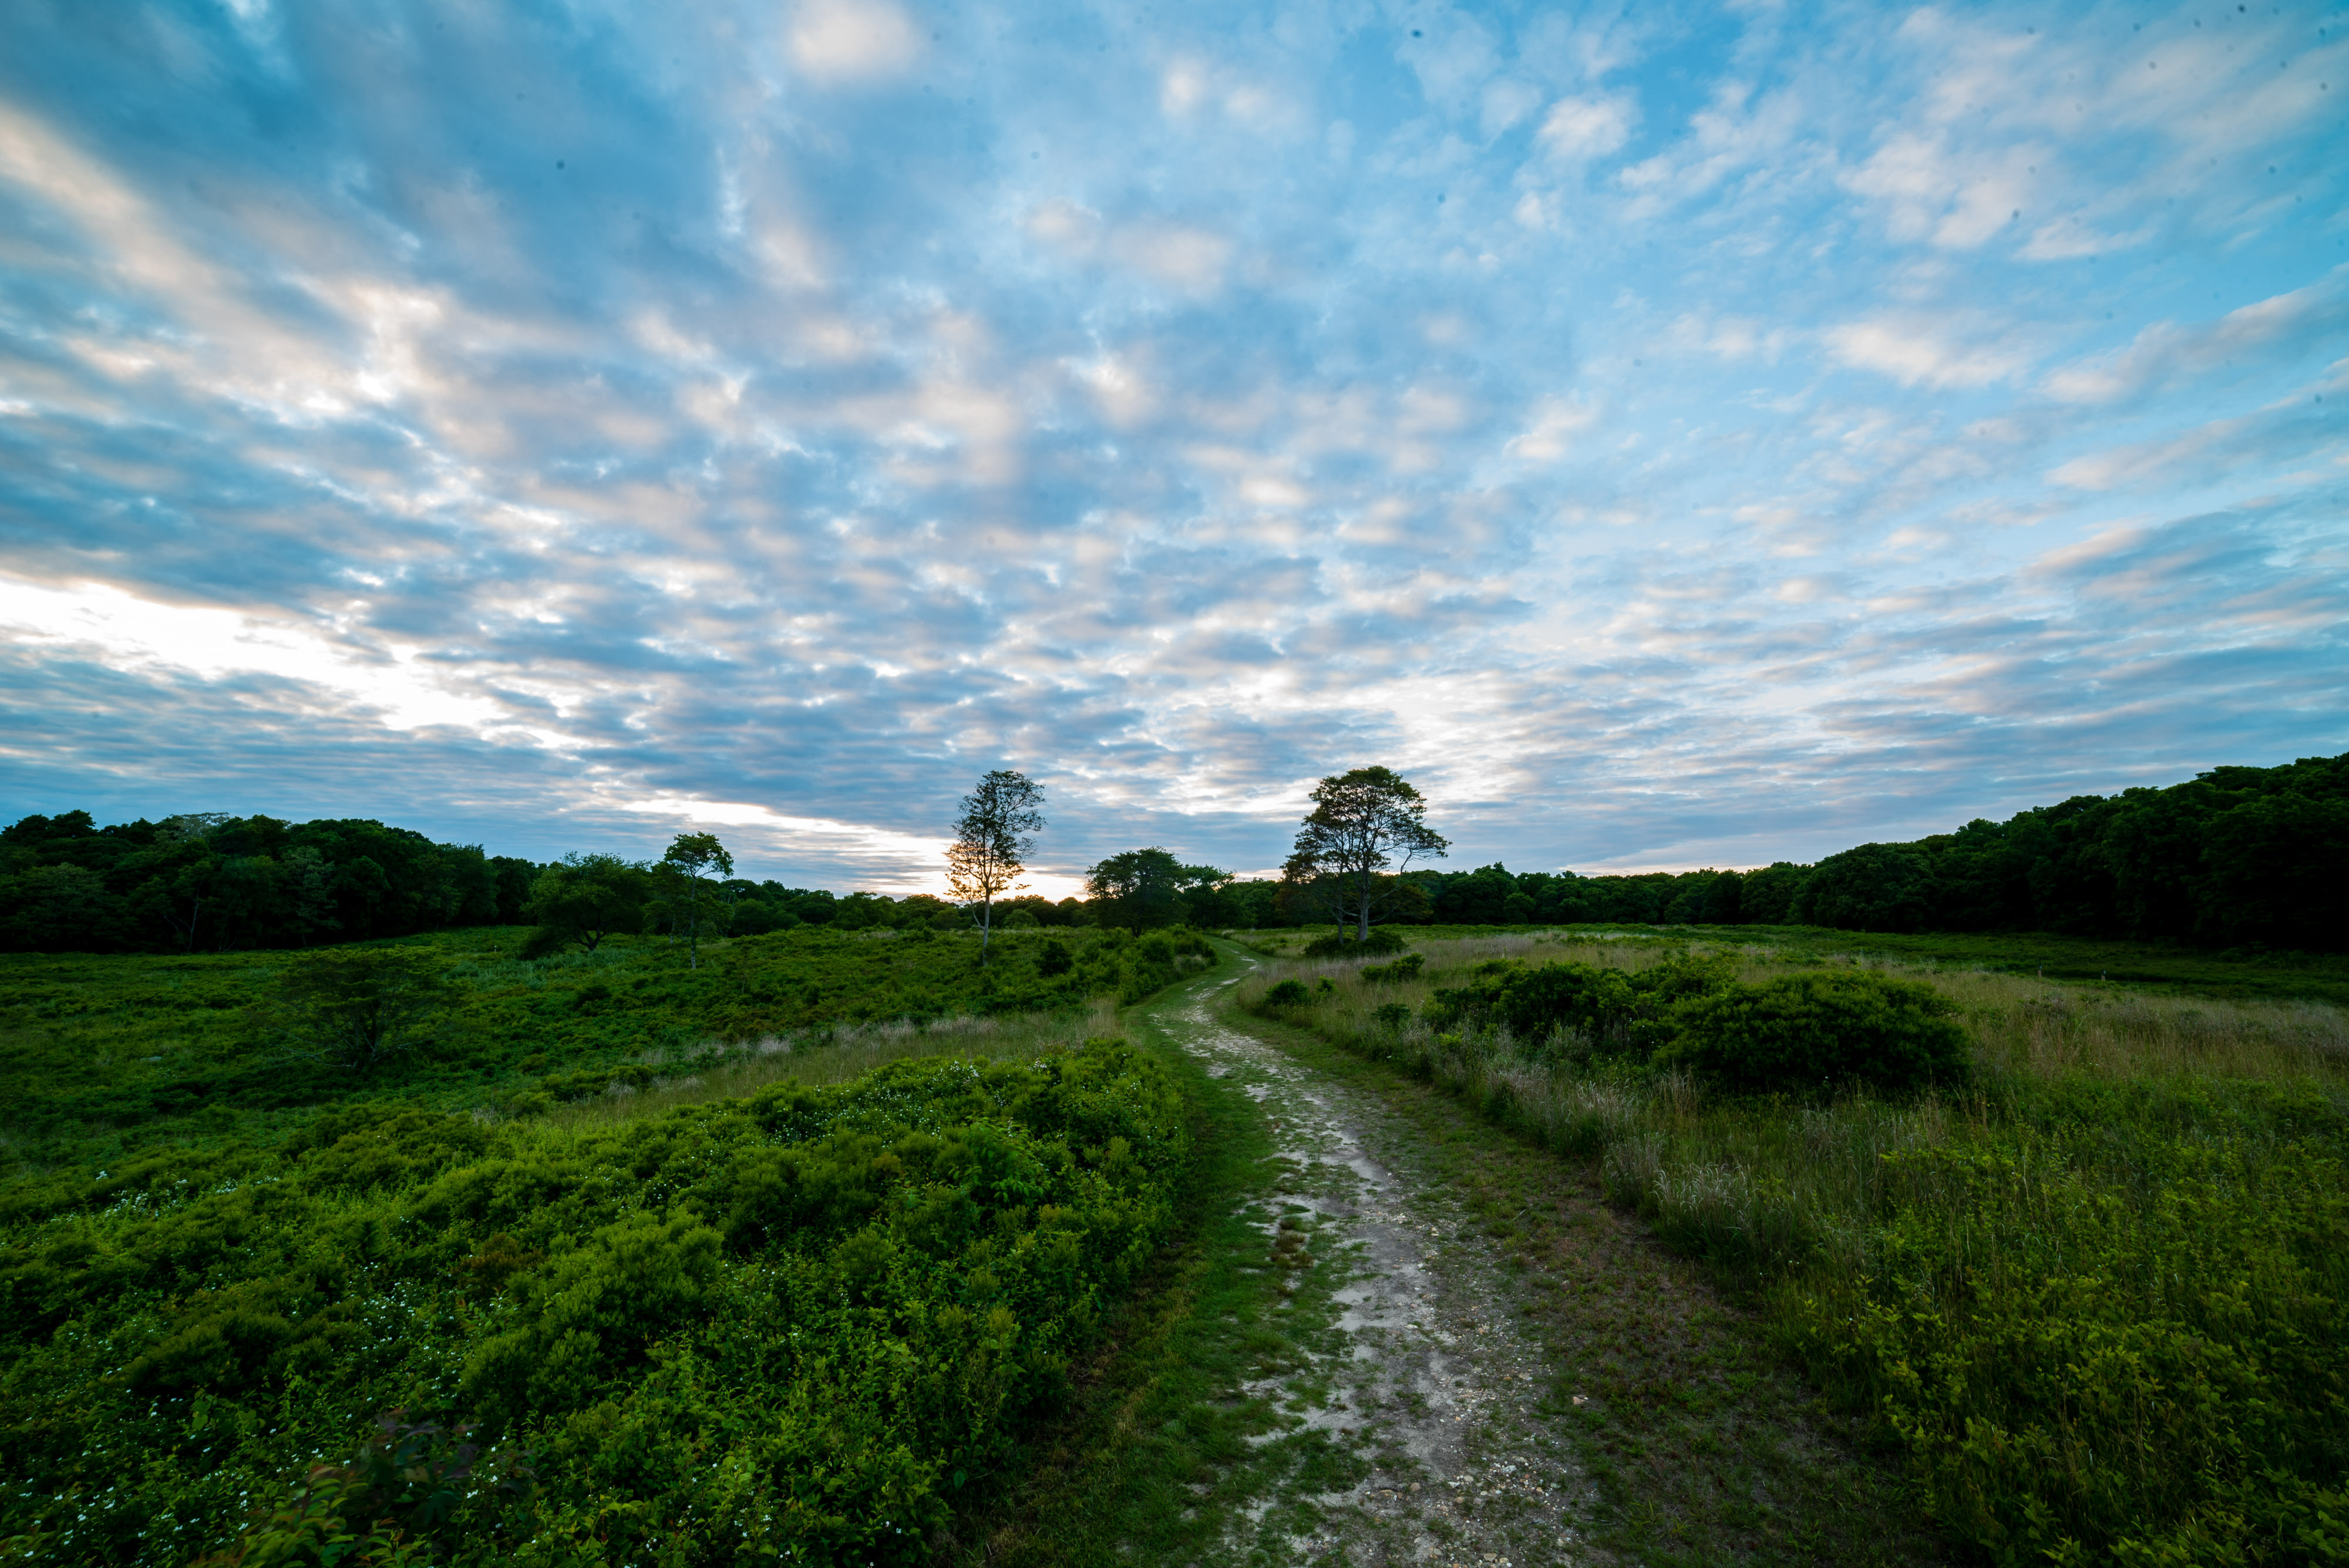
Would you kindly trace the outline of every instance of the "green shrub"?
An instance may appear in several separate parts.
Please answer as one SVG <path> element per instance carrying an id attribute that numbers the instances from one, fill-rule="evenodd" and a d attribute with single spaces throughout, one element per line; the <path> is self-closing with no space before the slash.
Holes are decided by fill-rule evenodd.
<path id="1" fill-rule="evenodd" d="M 1818 1091 L 1859 1085 L 1891 1093 L 1962 1082 L 1968 1075 L 1969 1049 L 1964 1031 L 1952 1021 L 1957 1006 L 1928 984 L 1859 971 L 1795 974 L 1754 986 L 1736 985 L 1683 1001 L 1674 1012 L 1679 1033 L 1662 1056 L 1733 1090 L 1762 1093 Z"/>
<path id="2" fill-rule="evenodd" d="M 1412 980 L 1418 976 L 1425 963 L 1425 954 L 1413 952 L 1386 964 L 1365 965 L 1359 972 L 1360 978 L 1366 982 L 1382 982 Z"/>
<path id="3" fill-rule="evenodd" d="M 1568 962 L 1549 963 L 1528 969 L 1505 960 L 1480 964 L 1467 984 L 1436 989 L 1426 1012 L 1430 1023 L 1441 1029 L 1506 1026 L 1535 1054 L 1625 1055 L 1642 1060 L 1672 1037 L 1674 1006 L 1728 986 L 1734 961 L 1682 957 L 1636 971 Z"/>
<path id="4" fill-rule="evenodd" d="M 1411 1022 L 1412 1011 L 1408 1005 L 1401 1002 L 1388 1002 L 1379 1005 L 1373 1012 L 1372 1016 L 1375 1022 L 1388 1028 L 1400 1029 Z"/>
<path id="5" fill-rule="evenodd" d="M 1164 1235 L 1188 1142 L 1181 1096 L 1164 1071 L 1118 1041 L 1091 1041 L 1079 1052 L 1030 1063 L 900 1062 L 839 1088 L 783 1087 L 605 1128 L 569 1132 L 405 1111 L 337 1113 L 279 1148 L 219 1164 L 150 1162 L 101 1210 L 70 1201 L 0 1236 L 0 1559 L 108 1563 L 189 1560 L 212 1551 L 246 1564 L 421 1561 L 620 1563 L 735 1561 L 916 1563 L 953 1490 L 1000 1467 L 1067 1393 L 1070 1364 Z M 425 1429 L 456 1432 L 471 1422 L 484 1450 L 530 1458 L 528 1495 L 467 1479 L 485 1472 Z M 375 1461 L 409 1449 L 394 1496 Z M 357 1462 L 314 1469 L 313 1455 L 354 1452 Z"/>
<path id="6" fill-rule="evenodd" d="M 1372 927 L 1367 937 L 1358 940 L 1351 929 L 1342 927 L 1335 933 L 1317 938 L 1305 946 L 1302 952 L 1306 958 L 1349 958 L 1402 952 L 1408 944 L 1401 933 L 1390 927 Z"/>
<path id="7" fill-rule="evenodd" d="M 1887 1153 L 1888 1210 L 1871 1239 L 1881 1261 L 1873 1269 L 1815 1271 L 1779 1293 L 1780 1331 L 1829 1393 L 1876 1415 L 1907 1449 L 1937 1517 L 1995 1561 L 2142 1564 L 2339 1563 L 2349 1559 L 2349 1494 L 2341 1469 L 2349 1447 L 2349 1204 L 2339 1158 L 2294 1143 L 2279 1147 L 2201 1127 L 2173 1141 L 2124 1115 L 2072 1140 L 2004 1127 L 1982 1145 Z"/>
<path id="8" fill-rule="evenodd" d="M 1262 1006 L 1268 1008 L 1284 1008 L 1302 1005 L 1309 1001 L 1311 993 L 1302 981 L 1288 979 L 1278 982 L 1266 992 L 1261 1002 Z"/>

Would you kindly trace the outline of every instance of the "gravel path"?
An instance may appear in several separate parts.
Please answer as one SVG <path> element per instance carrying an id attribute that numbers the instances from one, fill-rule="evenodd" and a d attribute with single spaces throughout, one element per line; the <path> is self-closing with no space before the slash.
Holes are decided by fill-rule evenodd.
<path id="1" fill-rule="evenodd" d="M 1568 1436 L 1539 1407 L 1560 1388 L 1561 1373 L 1517 1327 L 1516 1278 L 1448 1185 L 1433 1178 L 1406 1129 L 1372 1095 L 1331 1079 L 1215 1016 L 1217 988 L 1204 988 L 1154 1012 L 1149 1022 L 1264 1106 L 1285 1168 L 1276 1213 L 1259 1211 L 1268 1268 L 1283 1270 L 1293 1298 L 1321 1322 L 1296 1325 L 1311 1352 L 1305 1366 L 1246 1388 L 1287 1412 L 1293 1432 L 1317 1429 L 1361 1460 L 1369 1473 L 1345 1491 L 1309 1490 L 1301 1480 L 1232 1525 L 1226 1541 L 1237 1557 L 1284 1563 L 1536 1565 L 1585 1562 L 1576 1524 L 1589 1490 L 1573 1467 Z M 1307 1534 L 1271 1525 L 1302 1501 L 1320 1522 Z"/>

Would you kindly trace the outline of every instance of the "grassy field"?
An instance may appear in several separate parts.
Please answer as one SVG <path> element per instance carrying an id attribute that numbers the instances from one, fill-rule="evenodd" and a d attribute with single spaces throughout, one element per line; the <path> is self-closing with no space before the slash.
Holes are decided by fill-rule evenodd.
<path id="1" fill-rule="evenodd" d="M 2229 1000 L 2325 1001 L 2349 1006 L 2349 955 L 2194 949 L 2030 933 L 1896 935 L 1808 927 L 1607 926 L 1497 927 L 1442 925 L 1392 928 L 1418 944 L 1534 937 L 1585 942 L 1664 940 L 1764 951 L 1806 963 L 1864 956 L 1894 960 L 1907 967 L 1942 971 L 1974 971 Z M 1330 934 L 1330 927 L 1237 933 L 1251 948 L 1276 956 L 1292 956 L 1316 937 Z"/>
<path id="2" fill-rule="evenodd" d="M 1479 934 L 1421 941 L 1424 969 L 1366 982 L 1353 962 L 1272 965 L 1242 988 L 1245 1005 L 1293 978 L 1307 1000 L 1270 1012 L 1361 1053 L 1423 1075 L 1597 1172 L 1611 1199 L 1755 1303 L 1785 1353 L 1836 1401 L 1904 1449 L 1921 1500 L 1953 1534 L 1997 1562 L 2303 1563 L 2349 1556 L 2349 1020 L 2327 1001 L 2194 996 L 2186 983 L 2079 985 L 1844 946 L 1845 958 L 1926 980 L 1958 1005 L 1976 1063 L 1968 1086 L 1908 1096 L 1734 1097 L 1670 1071 L 1562 1051 L 1500 1031 L 1435 1032 L 1423 1020 L 1434 992 L 1489 966 L 1567 961 L 1635 971 L 1668 961 L 1681 944 L 1610 933 Z M 1799 971 L 1827 957 L 1797 942 L 1752 941 L 1720 944 L 1749 983 Z"/>
<path id="3" fill-rule="evenodd" d="M 10 1166 L 0 1184 L 0 1562 L 481 1563 L 921 1562 L 965 1489 L 990 1484 L 1067 1396 L 1072 1370 L 1170 1225 L 1191 1135 L 1183 1091 L 1160 1064 L 1102 1032 L 1115 1004 L 1215 961 L 1195 938 L 1085 932 L 1012 939 L 983 970 L 972 941 L 801 933 L 723 943 L 689 971 L 678 950 L 646 942 L 525 965 L 508 955 L 516 931 L 414 939 L 460 986 L 429 1044 L 369 1075 L 289 1058 L 261 1023 L 289 956 L 19 959 L 0 973 Z"/>
<path id="4" fill-rule="evenodd" d="M 1077 1039 L 1070 1023 L 1096 997 L 1142 994 L 1200 960 L 1116 931 L 1069 931 L 999 936 L 988 966 L 971 938 L 806 929 L 713 944 L 691 970 L 682 949 L 657 939 L 615 938 L 597 950 L 521 961 L 522 928 L 481 928 L 374 945 L 424 951 L 444 961 L 462 997 L 436 1024 L 433 1042 L 388 1071 L 360 1075 L 300 1059 L 270 1035 L 264 1011 L 296 953 L 157 956 L 0 955 L 0 1202 L 7 1176 L 112 1165 L 155 1142 L 203 1145 L 279 1139 L 334 1106 L 398 1101 L 417 1108 L 531 1112 L 693 1076 L 745 1090 L 778 1075 L 833 1081 L 817 1056 L 869 1066 L 898 1055 L 944 1048 L 926 1042 L 934 1029 L 963 1054 L 1018 1053 L 1025 1038 Z"/>

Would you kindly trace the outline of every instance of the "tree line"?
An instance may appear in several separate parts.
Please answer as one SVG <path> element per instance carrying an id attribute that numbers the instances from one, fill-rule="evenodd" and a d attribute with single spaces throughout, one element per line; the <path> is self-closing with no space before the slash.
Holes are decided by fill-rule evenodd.
<path id="1" fill-rule="evenodd" d="M 414 831 L 364 819 L 324 819 L 296 824 L 257 815 L 199 814 L 98 826 L 85 810 L 30 815 L 0 831 L 0 950 L 197 951 L 306 946 L 518 920 L 541 868 L 528 860 L 487 855 L 481 846 L 436 843 Z"/>
<path id="2" fill-rule="evenodd" d="M 533 924 L 539 950 L 625 930 L 671 933 L 695 953 L 701 939 L 814 927 L 997 930 L 1071 926 L 1241 928 L 1339 923 L 1359 938 L 1375 922 L 1496 925 L 1597 923 L 1811 925 L 1882 932 L 2020 930 L 2279 950 L 2349 950 L 2349 753 L 2267 768 L 2220 767 L 2178 785 L 2078 797 L 1910 842 L 1866 844 L 1810 864 L 1643 874 L 1511 873 L 1501 862 L 1455 873 L 1416 863 L 1446 855 L 1418 792 L 1387 768 L 1361 768 L 1320 781 L 1281 878 L 1243 879 L 1154 846 L 1108 856 L 1087 870 L 1085 897 L 1053 900 L 1022 889 L 1025 863 L 1044 824 L 1042 787 L 1007 769 L 988 774 L 964 801 L 947 860 L 951 898 L 830 891 L 736 877 L 724 847 L 709 835 L 681 835 L 660 862 L 588 854 L 542 865 L 360 819 L 296 823 L 212 814 L 98 827 L 86 811 L 26 818 L 0 832 L 0 950 L 162 951 L 306 946 L 472 925 Z"/>

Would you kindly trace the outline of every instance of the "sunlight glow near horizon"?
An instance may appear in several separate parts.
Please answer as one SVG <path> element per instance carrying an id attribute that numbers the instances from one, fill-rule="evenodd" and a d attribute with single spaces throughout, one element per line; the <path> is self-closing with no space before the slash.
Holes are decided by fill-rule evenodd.
<path id="1" fill-rule="evenodd" d="M 1090 860 L 1147 843 L 1245 873 L 1277 867 L 1316 775 L 1381 761 L 1420 784 L 1461 867 L 1629 869 L 1796 859 L 2063 798 L 2349 747 L 2349 448 L 2338 419 L 2349 393 L 2349 17 L 2337 5 L 1876 9 L 1382 4 L 968 8 L 844 0 L 565 16 L 416 0 L 356 16 L 254 5 L 26 10 L 0 71 L 0 814 L 370 815 L 513 853 L 651 849 L 679 824 L 723 825 L 746 871 L 798 885 L 933 890 L 955 799 L 988 767 L 1021 767 L 1052 794 L 1037 883 L 1069 891 Z"/>

